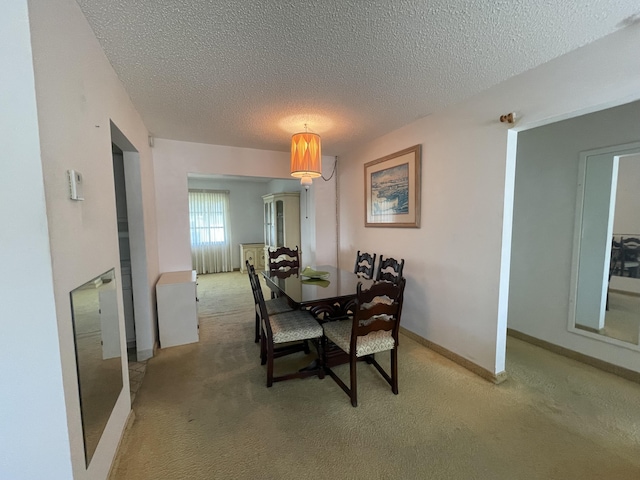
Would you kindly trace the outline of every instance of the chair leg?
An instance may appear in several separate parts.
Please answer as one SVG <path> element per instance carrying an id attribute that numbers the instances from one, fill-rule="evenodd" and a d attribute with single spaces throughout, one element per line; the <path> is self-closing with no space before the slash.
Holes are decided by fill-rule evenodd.
<path id="1" fill-rule="evenodd" d="M 266 340 L 266 336 L 264 332 L 263 331 L 260 337 L 260 349 L 261 365 L 265 365 L 267 361 L 267 353 Z"/>
<path id="2" fill-rule="evenodd" d="M 391 375 L 389 375 L 375 359 L 374 355 L 369 355 L 367 359 L 376 369 L 392 388 L 392 391 L 397 394 L 397 349 L 392 349 L 390 355 L 391 353 Z"/>
<path id="3" fill-rule="evenodd" d="M 396 396 L 398 393 L 398 385 L 397 350 L 397 346 L 390 351 L 391 359 L 391 367 L 392 391 Z"/>
<path id="4" fill-rule="evenodd" d="M 273 347 L 273 343 L 269 341 L 269 345 L 267 347 L 267 387 L 271 387 L 273 384 L 274 357 Z"/>
<path id="5" fill-rule="evenodd" d="M 357 359 L 353 352 L 350 356 L 350 393 L 351 403 L 353 407 L 357 407 Z"/>
<path id="6" fill-rule="evenodd" d="M 255 324 L 255 343 L 258 343 L 260 340 L 260 319 L 258 314 L 256 311 Z"/>
<path id="7" fill-rule="evenodd" d="M 323 338 L 319 338 L 315 343 L 318 356 L 317 364 L 319 369 L 318 374 L 319 379 L 324 379 L 325 375 L 324 354 L 323 342 Z"/>

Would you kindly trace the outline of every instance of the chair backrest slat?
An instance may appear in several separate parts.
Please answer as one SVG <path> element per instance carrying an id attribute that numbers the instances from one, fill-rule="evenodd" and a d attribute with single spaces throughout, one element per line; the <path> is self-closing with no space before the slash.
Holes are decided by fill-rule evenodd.
<path id="1" fill-rule="evenodd" d="M 360 325 L 358 329 L 358 336 L 363 336 L 373 331 L 385 330 L 386 331 L 393 331 L 396 323 L 388 320 L 377 319 L 364 325 Z"/>
<path id="2" fill-rule="evenodd" d="M 360 312 L 360 320 L 367 320 L 373 317 L 383 315 L 394 315 L 397 310 L 397 306 L 393 303 L 375 303 L 374 305 L 368 308 L 361 308 L 359 314 Z"/>

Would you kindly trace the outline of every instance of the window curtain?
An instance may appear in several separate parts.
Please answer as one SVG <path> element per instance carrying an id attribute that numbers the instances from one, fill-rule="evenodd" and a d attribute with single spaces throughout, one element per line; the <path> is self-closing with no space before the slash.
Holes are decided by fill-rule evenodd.
<path id="1" fill-rule="evenodd" d="M 193 268 L 200 274 L 232 271 L 232 244 L 230 236 L 229 191 L 189 190 L 189 210 L 192 260 Z"/>

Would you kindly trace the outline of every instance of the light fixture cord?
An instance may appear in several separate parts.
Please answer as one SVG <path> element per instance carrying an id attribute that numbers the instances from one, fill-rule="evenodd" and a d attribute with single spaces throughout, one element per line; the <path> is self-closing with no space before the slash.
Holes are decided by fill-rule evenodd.
<path id="1" fill-rule="evenodd" d="M 336 155 L 335 158 L 333 169 L 331 175 L 327 178 L 326 178 L 323 176 L 320 177 L 325 181 L 329 181 L 334 175 L 336 171 L 338 157 Z"/>

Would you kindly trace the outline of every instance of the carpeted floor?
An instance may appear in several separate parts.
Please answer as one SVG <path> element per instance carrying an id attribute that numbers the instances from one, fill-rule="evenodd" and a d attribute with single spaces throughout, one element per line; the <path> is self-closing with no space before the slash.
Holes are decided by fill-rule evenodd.
<path id="1" fill-rule="evenodd" d="M 508 380 L 497 387 L 404 336 L 399 349 L 400 394 L 396 397 L 372 366 L 359 364 L 359 407 L 352 408 L 346 395 L 329 377 L 281 382 L 267 390 L 265 369 L 259 363 L 258 346 L 253 343 L 253 301 L 246 274 L 232 273 L 199 276 L 200 343 L 164 349 L 148 362 L 146 375 L 134 403 L 135 421 L 124 437 L 112 471 L 111 480 L 158 479 L 504 479 L 598 479 L 637 480 L 640 476 L 640 385 L 546 351 L 513 338 L 508 338 Z M 291 369 L 310 361 L 301 355 L 279 359 L 278 366 Z M 348 371 L 345 365 L 336 369 L 343 377 Z"/>
<path id="2" fill-rule="evenodd" d="M 609 301 L 609 309 L 605 314 L 605 326 L 601 333 L 606 336 L 628 342 L 638 345 L 640 340 L 640 297 L 634 295 L 630 295 L 610 290 L 608 299 Z"/>

